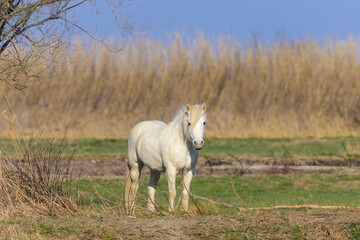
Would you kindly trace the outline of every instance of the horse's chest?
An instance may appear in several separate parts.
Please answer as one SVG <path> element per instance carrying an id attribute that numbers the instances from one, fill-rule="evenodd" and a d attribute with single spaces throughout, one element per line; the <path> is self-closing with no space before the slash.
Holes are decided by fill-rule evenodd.
<path id="1" fill-rule="evenodd" d="M 175 158 L 175 167 L 179 170 L 186 169 L 190 169 L 191 167 L 191 158 L 188 156 L 185 156 L 181 157 Z"/>
<path id="2" fill-rule="evenodd" d="M 189 152 L 185 150 L 181 150 L 183 151 L 172 151 L 170 155 L 171 155 L 170 160 L 172 165 L 178 170 L 186 169 L 186 168 L 190 169 L 191 167 L 191 156 Z"/>

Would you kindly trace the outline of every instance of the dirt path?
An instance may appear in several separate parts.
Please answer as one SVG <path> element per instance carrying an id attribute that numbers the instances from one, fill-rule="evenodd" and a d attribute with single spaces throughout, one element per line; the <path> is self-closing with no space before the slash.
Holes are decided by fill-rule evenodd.
<path id="1" fill-rule="evenodd" d="M 324 173 L 353 174 L 360 173 L 360 159 L 352 159 L 344 161 L 343 159 L 258 159 L 244 159 L 242 160 L 234 158 L 208 158 L 200 157 L 196 169 L 197 174 L 204 175 L 242 174 L 275 174 L 298 173 L 313 173 L 317 172 Z M 75 158 L 71 164 L 71 168 L 75 174 L 82 170 L 82 175 L 89 176 L 124 176 L 126 172 L 126 158 L 113 158 L 102 157 L 98 158 Z M 144 168 L 143 174 L 148 174 L 148 169 Z"/>

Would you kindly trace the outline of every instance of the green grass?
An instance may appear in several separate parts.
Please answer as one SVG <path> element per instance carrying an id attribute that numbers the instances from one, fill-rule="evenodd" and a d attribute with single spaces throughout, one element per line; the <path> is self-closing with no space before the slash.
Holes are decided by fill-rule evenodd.
<path id="1" fill-rule="evenodd" d="M 342 157 L 346 155 L 346 151 L 344 145 L 347 146 L 347 150 L 352 157 L 359 157 L 360 149 L 360 137 L 350 137 L 322 138 L 301 138 L 297 139 L 279 138 L 258 138 L 236 139 L 206 139 L 204 148 L 201 152 L 200 155 L 219 156 L 223 156 L 229 153 L 236 156 L 247 156 L 254 157 L 252 156 L 271 157 L 282 157 L 282 158 L 299 156 L 297 157 Z"/>
<path id="2" fill-rule="evenodd" d="M 106 156 L 123 155 L 121 156 L 127 155 L 127 140 L 121 139 L 76 139 L 68 142 L 68 148 L 65 153 L 69 153 L 75 151 L 75 156 Z"/>
<path id="3" fill-rule="evenodd" d="M 360 223 L 353 222 L 349 224 L 350 234 L 349 239 L 354 240 L 360 239 Z"/>
<path id="4" fill-rule="evenodd" d="M 72 140 L 66 140 L 63 155 L 73 155 L 80 157 L 87 157 L 110 156 L 123 156 L 127 155 L 127 140 L 121 139 L 74 139 Z M 15 144 L 11 139 L 0 139 L 0 150 L 4 153 L 11 155 L 19 155 L 19 151 L 14 147 L 17 146 L 25 145 L 23 139 Z M 39 141 L 40 145 L 48 146 L 52 139 L 40 139 Z M 53 142 L 55 147 L 60 145 L 62 140 L 57 139 Z"/>
<path id="5" fill-rule="evenodd" d="M 231 181 L 234 183 L 236 191 L 242 198 L 248 207 L 264 207 L 280 205 L 300 205 L 304 204 L 357 206 L 360 207 L 360 189 L 360 175 L 326 175 L 318 174 L 308 175 L 298 174 L 296 175 L 268 175 L 246 176 L 223 176 L 219 177 L 207 176 L 195 176 L 191 185 L 191 191 L 195 194 L 217 201 L 242 207 L 242 205 L 234 193 L 231 185 Z M 83 179 L 79 183 L 79 189 L 85 197 L 80 201 L 81 205 L 85 207 L 91 204 L 97 204 L 102 205 L 101 201 L 95 193 L 93 186 L 101 185 L 105 190 L 100 187 L 96 187 L 99 195 L 108 200 L 111 205 L 122 204 L 123 186 L 123 179 L 96 179 L 93 184 L 89 180 Z M 167 209 L 167 183 L 164 175 L 160 180 L 158 184 L 156 196 L 156 202 L 161 206 Z M 138 202 L 144 207 L 146 207 L 147 186 L 148 176 L 143 176 L 140 181 Z M 211 214 L 234 214 L 238 211 L 234 209 L 216 206 L 212 206 L 214 211 Z M 177 204 L 181 191 L 181 179 L 177 178 Z M 197 203 L 204 205 L 206 203 L 201 200 L 196 200 Z M 114 193 L 117 197 L 110 193 Z"/>
<path id="6" fill-rule="evenodd" d="M 240 158 L 243 157 L 259 157 L 282 158 L 303 157 L 308 158 L 325 157 L 335 157 L 339 158 L 348 157 L 360 157 L 360 137 L 348 136 L 350 137 L 314 138 L 300 138 L 296 139 L 280 138 L 257 138 L 235 139 L 226 138 L 222 139 L 212 138 L 214 139 L 205 139 L 204 149 L 200 151 L 200 155 L 213 156 L 226 156 L 230 154 Z M 127 139 L 73 139 L 67 141 L 67 145 L 64 154 L 69 155 L 74 152 L 76 156 L 82 157 L 113 156 L 127 156 Z M 11 140 L 9 139 L 0 139 L 0 151 L 13 155 L 17 153 Z M 49 142 L 49 139 L 41 139 L 39 143 L 44 143 Z"/>

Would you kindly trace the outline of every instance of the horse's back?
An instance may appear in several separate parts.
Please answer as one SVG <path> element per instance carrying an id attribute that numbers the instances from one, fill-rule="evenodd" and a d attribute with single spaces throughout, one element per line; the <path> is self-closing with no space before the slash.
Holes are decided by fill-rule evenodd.
<path id="1" fill-rule="evenodd" d="M 151 120 L 153 121 L 145 121 L 138 123 L 131 131 L 128 139 L 130 143 L 131 142 L 137 141 L 142 135 L 147 132 L 157 130 L 167 125 L 164 122 L 155 120 Z"/>
<path id="2" fill-rule="evenodd" d="M 139 160 L 143 163 L 149 167 L 154 169 L 161 170 L 163 163 L 162 165 L 160 150 L 159 135 L 161 134 L 161 130 L 166 126 L 165 122 L 153 120 L 151 121 L 144 121 L 139 123 L 131 130 L 128 141 L 128 152 L 129 162 Z"/>

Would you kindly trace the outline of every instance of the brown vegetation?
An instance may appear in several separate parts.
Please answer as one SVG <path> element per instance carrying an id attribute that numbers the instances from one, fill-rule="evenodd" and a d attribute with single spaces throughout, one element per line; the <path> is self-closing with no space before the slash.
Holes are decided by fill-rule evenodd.
<path id="1" fill-rule="evenodd" d="M 220 38 L 214 43 L 200 35 L 196 42 L 183 42 L 178 35 L 168 46 L 160 42 L 148 41 L 130 42 L 122 52 L 112 54 L 102 47 L 90 50 L 78 47 L 73 51 L 71 60 L 64 58 L 63 64 L 53 65 L 42 74 L 48 78 L 34 84 L 20 92 L 1 86 L 2 96 L 5 93 L 18 117 L 21 127 L 25 132 L 37 129 L 47 132 L 62 131 L 67 128 L 70 136 L 126 137 L 130 129 L 139 121 L 149 119 L 158 119 L 168 122 L 181 104 L 206 102 L 208 106 L 208 136 L 229 137 L 270 137 L 325 136 L 356 134 L 360 128 L 360 69 L 358 56 L 360 44 L 352 39 L 335 43 L 330 41 L 322 44 L 310 40 L 291 42 L 283 41 L 267 46 L 257 44 L 251 45 L 243 45 L 231 39 Z M 5 135 L 8 130 L 6 122 L 13 122 L 12 116 L 2 113 L 0 131 Z M 3 99 L 1 111 L 6 110 L 8 106 Z"/>
<path id="2" fill-rule="evenodd" d="M 0 222 L 0 233 L 10 239 L 358 239 L 360 215 L 358 211 L 340 210 L 310 210 L 306 211 L 253 211 L 249 213 L 241 213 L 237 216 L 187 216 L 143 217 L 132 218 L 126 217 L 116 217 L 110 216 L 99 218 L 92 216 L 81 216 L 66 218 L 44 218 L 36 221 L 32 220 L 15 221 L 9 222 L 4 221 Z"/>
<path id="3" fill-rule="evenodd" d="M 72 181 L 70 166 L 70 160 L 67 160 L 65 164 L 61 157 L 64 146 L 64 140 L 58 146 L 54 146 L 54 141 L 44 144 L 31 140 L 22 143 L 14 139 L 14 145 L 23 156 L 19 159 L 1 153 L 0 158 L 0 211 L 2 219 L 17 217 L 35 217 L 41 215 L 46 215 L 57 216 L 74 214 L 80 210 L 70 197 L 70 185 Z"/>

